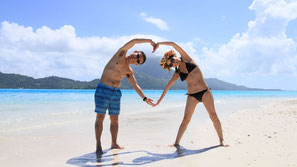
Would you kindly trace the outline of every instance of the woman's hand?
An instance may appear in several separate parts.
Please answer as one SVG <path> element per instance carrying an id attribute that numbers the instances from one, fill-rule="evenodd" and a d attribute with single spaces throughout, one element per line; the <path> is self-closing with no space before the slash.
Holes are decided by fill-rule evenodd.
<path id="1" fill-rule="evenodd" d="M 160 99 L 156 102 L 158 103 L 152 103 L 153 108 L 154 107 L 160 104 L 161 100 Z"/>

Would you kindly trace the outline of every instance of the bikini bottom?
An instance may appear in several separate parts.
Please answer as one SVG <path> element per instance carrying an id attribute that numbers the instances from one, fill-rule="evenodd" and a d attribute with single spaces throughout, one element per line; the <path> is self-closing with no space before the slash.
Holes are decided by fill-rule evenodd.
<path id="1" fill-rule="evenodd" d="M 196 93 L 189 94 L 187 95 L 191 96 L 195 98 L 200 102 L 202 102 L 202 98 L 205 92 L 212 89 L 208 88 L 206 89 Z"/>

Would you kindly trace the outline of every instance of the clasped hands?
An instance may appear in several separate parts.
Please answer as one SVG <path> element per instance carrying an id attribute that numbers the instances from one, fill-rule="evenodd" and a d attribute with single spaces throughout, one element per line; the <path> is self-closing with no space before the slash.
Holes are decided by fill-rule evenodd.
<path id="1" fill-rule="evenodd" d="M 157 49 L 159 47 L 159 43 L 160 42 L 156 43 L 151 40 L 150 41 L 151 46 L 152 44 L 153 49 L 152 53 L 154 53 Z"/>

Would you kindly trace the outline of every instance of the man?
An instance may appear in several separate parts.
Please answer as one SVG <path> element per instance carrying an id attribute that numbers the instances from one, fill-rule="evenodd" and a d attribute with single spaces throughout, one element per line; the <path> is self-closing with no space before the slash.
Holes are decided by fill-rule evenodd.
<path id="1" fill-rule="evenodd" d="M 126 55 L 127 51 L 131 48 L 136 44 L 141 43 L 150 43 L 154 49 L 155 43 L 150 39 L 133 39 L 120 48 L 106 65 L 95 93 L 95 102 L 96 106 L 95 111 L 97 113 L 95 125 L 96 142 L 96 154 L 103 154 L 101 143 L 101 138 L 103 127 L 103 121 L 105 117 L 106 111 L 108 109 L 111 121 L 110 125 L 110 129 L 112 140 L 111 148 L 122 149 L 124 148 L 117 143 L 118 125 L 118 119 L 120 111 L 120 106 L 121 92 L 119 88 L 121 83 L 122 78 L 126 76 L 129 82 L 143 100 L 150 105 L 152 105 L 152 99 L 146 97 L 141 89 L 138 84 L 134 76 L 132 68 L 131 69 L 130 64 L 139 65 L 144 63 L 146 59 L 144 52 L 140 51 L 134 51 L 131 55 Z"/>

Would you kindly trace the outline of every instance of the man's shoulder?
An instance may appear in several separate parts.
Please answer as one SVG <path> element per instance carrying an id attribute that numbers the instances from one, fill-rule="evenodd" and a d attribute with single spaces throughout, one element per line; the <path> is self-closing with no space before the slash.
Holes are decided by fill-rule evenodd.
<path id="1" fill-rule="evenodd" d="M 127 51 L 123 49 L 119 49 L 114 55 L 114 57 L 125 57 L 127 52 Z"/>
<path id="2" fill-rule="evenodd" d="M 125 61 L 125 56 L 126 58 L 125 53 L 126 52 L 123 51 L 115 53 L 111 59 L 110 60 L 111 62 L 115 62 L 114 61 L 119 63 L 120 62 Z"/>

